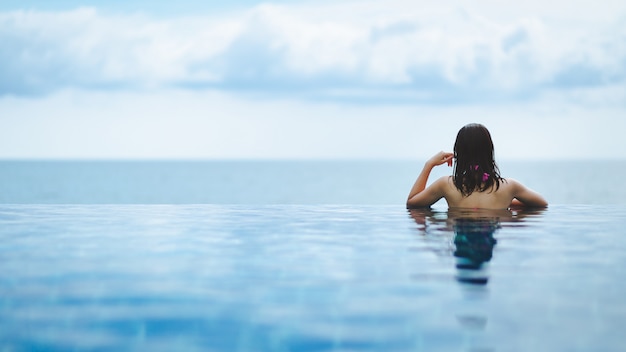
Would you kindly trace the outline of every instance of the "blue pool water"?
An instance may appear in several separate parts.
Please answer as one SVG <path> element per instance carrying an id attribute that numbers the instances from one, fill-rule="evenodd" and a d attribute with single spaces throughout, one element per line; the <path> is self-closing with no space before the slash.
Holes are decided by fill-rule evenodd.
<path id="1" fill-rule="evenodd" d="M 66 351 L 70 350 L 169 351 L 623 351 L 623 327 L 626 323 L 626 206 L 551 206 L 548 210 L 489 213 L 439 210 L 408 212 L 400 206 L 240 205 L 0 205 L 0 351 Z"/>

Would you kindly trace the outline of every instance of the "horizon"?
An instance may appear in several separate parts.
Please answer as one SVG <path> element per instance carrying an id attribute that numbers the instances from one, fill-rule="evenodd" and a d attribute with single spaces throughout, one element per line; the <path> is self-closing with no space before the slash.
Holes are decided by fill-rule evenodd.
<path id="1" fill-rule="evenodd" d="M 243 162 L 318 162 L 394 162 L 411 163 L 413 162 L 422 163 L 428 160 L 428 158 L 373 158 L 361 157 L 333 158 L 329 157 L 309 158 L 206 158 L 164 158 L 158 157 L 134 158 L 130 157 L 126 158 L 122 157 L 116 158 L 69 158 L 0 158 L 0 162 Z M 527 163 L 574 162 L 578 163 L 589 162 L 603 163 L 608 162 L 626 162 L 626 157 L 608 157 L 600 158 L 578 157 L 534 158 L 519 157 L 517 158 L 496 158 L 496 163 L 502 163 L 516 162 Z"/>

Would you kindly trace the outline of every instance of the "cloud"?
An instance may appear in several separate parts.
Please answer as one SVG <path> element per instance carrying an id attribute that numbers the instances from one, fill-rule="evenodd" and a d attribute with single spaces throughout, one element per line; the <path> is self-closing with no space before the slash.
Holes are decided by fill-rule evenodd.
<path id="1" fill-rule="evenodd" d="M 591 16 L 584 23 L 576 18 L 554 17 L 554 11 L 543 16 L 527 10 L 503 19 L 495 15 L 497 11 L 487 6 L 470 8 L 459 5 L 425 7 L 423 3 L 398 1 L 391 4 L 376 2 L 310 5 L 260 5 L 241 12 L 209 17 L 196 16 L 157 19 L 135 14 L 121 16 L 101 13 L 91 7 L 62 12 L 17 11 L 0 13 L 0 95 L 41 95 L 67 88 L 90 89 L 157 89 L 175 87 L 194 89 L 208 88 L 266 95 L 296 96 L 307 99 L 354 100 L 363 102 L 484 103 L 529 99 L 556 91 L 613 89 L 620 99 L 619 87 L 626 84 L 626 32 L 623 19 L 626 12 L 623 6 L 614 10 L 611 19 Z"/>

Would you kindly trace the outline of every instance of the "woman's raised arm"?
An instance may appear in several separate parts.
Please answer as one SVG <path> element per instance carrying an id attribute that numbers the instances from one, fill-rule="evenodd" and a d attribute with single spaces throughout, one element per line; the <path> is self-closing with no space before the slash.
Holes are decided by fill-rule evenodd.
<path id="1" fill-rule="evenodd" d="M 430 206 L 442 197 L 441 187 L 437 182 L 430 187 L 426 188 L 427 181 L 431 171 L 434 167 L 446 163 L 450 166 L 452 166 L 453 153 L 445 152 L 441 151 L 435 155 L 425 163 L 424 167 L 414 184 L 407 198 L 407 208 Z"/>

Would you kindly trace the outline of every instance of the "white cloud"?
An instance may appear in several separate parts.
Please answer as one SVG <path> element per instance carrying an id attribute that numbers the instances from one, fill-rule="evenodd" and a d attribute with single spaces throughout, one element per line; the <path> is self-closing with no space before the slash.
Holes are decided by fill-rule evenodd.
<path id="1" fill-rule="evenodd" d="M 65 12 L 9 12 L 0 14 L 0 61 L 0 94 L 40 94 L 70 87 L 93 89 L 159 89 L 173 86 L 247 91 L 259 94 L 293 95 L 310 99 L 322 99 L 440 103 L 484 103 L 536 98 L 557 91 L 587 93 L 597 99 L 596 91 L 626 84 L 625 4 L 606 0 L 604 6 L 572 2 L 564 13 L 559 6 L 532 1 L 514 5 L 493 1 L 439 3 L 428 1 L 393 0 L 285 5 L 260 5 L 245 11 L 210 17 L 191 16 L 166 19 L 156 19 L 140 15 L 107 15 L 88 8 Z M 607 104 L 626 97 L 620 89 L 613 89 L 618 98 L 610 98 Z"/>
<path id="2" fill-rule="evenodd" d="M 493 133 L 498 158 L 626 158 L 624 109 L 626 98 L 626 3 L 609 0 L 594 4 L 573 0 L 564 4 L 534 0 L 515 3 L 494 0 L 458 1 L 390 0 L 382 1 L 337 1 L 258 6 L 236 12 L 155 18 L 140 14 L 119 15 L 88 8 L 62 12 L 0 12 L 0 158 L 424 158 L 441 149 L 449 151 L 458 128 L 469 122 L 484 122 Z"/>

